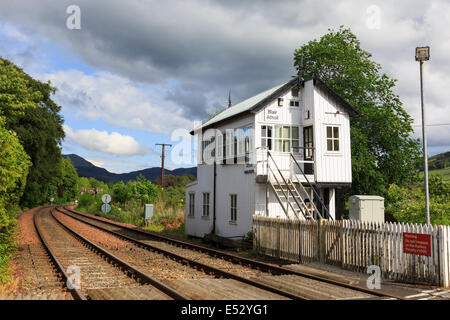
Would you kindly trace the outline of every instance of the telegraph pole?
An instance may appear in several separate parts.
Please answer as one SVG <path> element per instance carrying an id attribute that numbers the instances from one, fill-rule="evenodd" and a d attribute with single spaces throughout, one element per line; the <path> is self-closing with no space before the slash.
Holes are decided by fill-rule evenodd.
<path id="1" fill-rule="evenodd" d="M 169 144 L 155 144 L 157 145 L 161 145 L 162 147 L 162 153 L 161 160 L 162 158 L 161 173 L 161 181 L 162 197 L 163 202 L 164 200 L 164 168 L 165 150 L 165 146 L 167 146 L 171 147 L 173 145 Z"/>

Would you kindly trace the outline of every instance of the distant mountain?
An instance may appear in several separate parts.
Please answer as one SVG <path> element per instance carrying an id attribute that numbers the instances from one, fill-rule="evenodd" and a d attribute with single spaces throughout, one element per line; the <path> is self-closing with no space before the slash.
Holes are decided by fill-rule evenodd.
<path id="1" fill-rule="evenodd" d="M 83 158 L 75 154 L 63 155 L 63 156 L 70 159 L 77 172 L 80 177 L 91 177 L 104 182 L 112 182 L 121 181 L 126 182 L 130 180 L 134 180 L 141 174 L 148 180 L 154 181 L 158 178 L 160 178 L 161 172 L 161 167 L 156 167 L 120 174 L 112 173 L 105 169 L 94 165 Z M 172 170 L 165 169 L 164 171 L 166 175 L 182 176 L 185 175 L 192 175 L 196 177 L 197 173 L 197 167 L 193 167 L 189 168 L 179 168 Z"/>

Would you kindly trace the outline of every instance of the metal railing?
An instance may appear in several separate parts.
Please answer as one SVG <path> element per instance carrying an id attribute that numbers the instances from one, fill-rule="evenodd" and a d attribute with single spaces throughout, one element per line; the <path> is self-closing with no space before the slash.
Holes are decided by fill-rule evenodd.
<path id="1" fill-rule="evenodd" d="M 311 183 L 304 172 L 301 168 L 301 167 L 291 152 L 291 158 L 298 168 L 305 179 L 308 185 L 313 191 L 314 195 L 319 199 L 321 205 L 324 211 L 326 211 L 327 217 L 329 219 L 334 220 L 330 213 L 329 214 L 329 210 L 323 201 L 316 189 Z M 313 201 L 311 201 L 311 205 L 314 206 L 315 209 L 321 218 L 323 218 L 320 214 L 320 212 L 315 205 Z M 294 174 L 295 178 L 296 177 L 298 175 Z M 299 185 L 303 187 L 302 183 Z"/>
<path id="2" fill-rule="evenodd" d="M 267 168 L 268 176 L 267 181 L 271 186 L 279 202 L 288 217 L 288 205 L 290 206 L 297 218 L 298 218 L 297 212 L 290 201 L 288 196 L 285 192 L 282 185 L 274 173 L 273 170 L 269 164 L 269 159 L 271 159 L 275 167 L 283 181 L 289 193 L 292 197 L 306 220 L 309 218 L 305 212 L 291 189 L 291 188 L 275 161 L 269 150 L 267 150 Z M 286 199 L 287 204 L 286 205 L 286 209 L 283 208 L 282 202 L 276 190 L 269 177 L 269 169 L 276 181 L 277 185 L 283 193 L 283 195 Z M 300 200 L 306 209 L 306 206 L 300 196 Z"/>

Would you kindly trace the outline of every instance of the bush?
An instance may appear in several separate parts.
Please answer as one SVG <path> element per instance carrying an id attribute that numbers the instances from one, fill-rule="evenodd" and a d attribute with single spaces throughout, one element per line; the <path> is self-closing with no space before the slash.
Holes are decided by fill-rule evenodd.
<path id="1" fill-rule="evenodd" d="M 16 232 L 16 218 L 20 211 L 16 205 L 23 193 L 25 186 L 29 168 L 31 164 L 28 157 L 14 132 L 9 131 L 4 128 L 4 119 L 0 116 L 0 283 L 5 282 L 7 278 L 7 263 L 15 249 L 13 238 Z"/>
<path id="2" fill-rule="evenodd" d="M 96 200 L 93 195 L 86 193 L 79 197 L 79 206 L 82 207 L 86 208 L 92 205 L 96 202 Z"/>
<path id="3" fill-rule="evenodd" d="M 422 224 L 426 223 L 426 215 L 424 193 L 424 183 L 417 183 L 409 187 L 400 187 L 394 184 L 390 185 L 388 192 L 388 196 L 386 200 L 386 214 L 390 214 L 394 216 L 397 221 L 405 223 L 415 223 Z M 430 206 L 430 222 L 433 224 L 450 225 L 450 201 L 447 200 L 450 198 L 450 183 L 442 180 L 440 176 L 431 176 L 429 180 Z"/>

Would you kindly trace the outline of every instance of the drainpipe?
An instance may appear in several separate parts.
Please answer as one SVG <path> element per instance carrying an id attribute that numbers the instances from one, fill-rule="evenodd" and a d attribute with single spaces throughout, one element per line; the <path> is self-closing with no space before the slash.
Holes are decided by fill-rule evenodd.
<path id="1" fill-rule="evenodd" d="M 213 189 L 213 223 L 212 234 L 215 234 L 216 218 L 216 175 L 217 177 L 216 168 L 216 161 L 214 161 L 214 171 L 213 178 L 214 176 Z"/>

